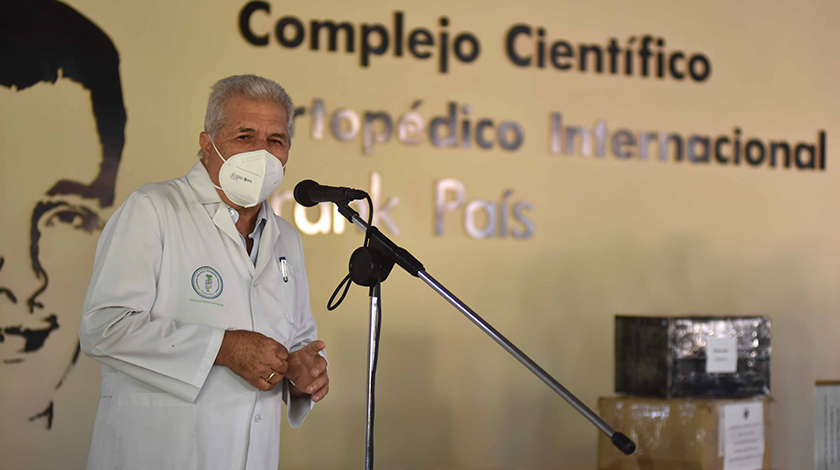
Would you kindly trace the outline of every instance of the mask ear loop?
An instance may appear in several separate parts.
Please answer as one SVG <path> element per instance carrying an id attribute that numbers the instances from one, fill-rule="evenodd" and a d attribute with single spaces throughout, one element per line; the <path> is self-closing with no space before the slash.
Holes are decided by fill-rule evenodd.
<path id="1" fill-rule="evenodd" d="M 216 152 L 223 161 L 224 162 L 228 161 L 221 155 L 221 154 L 216 147 L 212 137 L 208 135 L 209 139 L 210 137 L 211 143 L 211 144 Z"/>
<path id="2" fill-rule="evenodd" d="M 208 133 L 208 137 L 209 137 L 211 141 L 211 144 L 219 157 L 226 163 L 227 161 L 221 154 L 216 147 L 212 137 Z M 222 187 L 218 186 L 214 183 L 213 183 L 211 179 L 211 183 L 216 189 L 224 191 Z"/>

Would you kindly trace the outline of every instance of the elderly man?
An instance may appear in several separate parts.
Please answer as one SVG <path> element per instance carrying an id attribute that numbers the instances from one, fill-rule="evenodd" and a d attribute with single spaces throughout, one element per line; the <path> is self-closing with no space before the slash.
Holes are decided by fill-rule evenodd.
<path id="1" fill-rule="evenodd" d="M 291 144 L 293 103 L 284 90 L 273 81 L 250 75 L 225 78 L 213 86 L 205 119 L 205 131 L 200 134 L 201 159 L 185 177 L 145 186 L 131 194 L 106 225 L 98 245 L 92 278 L 86 296 L 79 336 L 83 352 L 103 363 L 100 400 L 88 464 L 89 469 L 274 469 L 278 468 L 281 402 L 287 403 L 290 425 L 299 426 L 313 405 L 328 393 L 329 383 L 323 351 L 312 315 L 300 236 L 290 225 L 275 215 L 265 200 L 281 183 Z"/>

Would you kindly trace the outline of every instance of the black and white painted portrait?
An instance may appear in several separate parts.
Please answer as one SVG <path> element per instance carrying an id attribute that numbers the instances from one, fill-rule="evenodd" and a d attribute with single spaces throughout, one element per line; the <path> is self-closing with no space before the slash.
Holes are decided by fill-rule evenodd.
<path id="1" fill-rule="evenodd" d="M 0 218 L 0 366 L 3 427 L 40 426 L 49 430 L 62 413 L 54 407 L 54 398 L 71 372 L 79 356 L 77 333 L 81 306 L 87 281 L 81 272 L 88 272 L 99 231 L 105 223 L 105 210 L 114 205 L 115 183 L 125 141 L 126 114 L 120 78 L 118 50 L 106 33 L 84 15 L 64 3 L 52 0 L 5 0 L 0 3 L 0 106 L 3 110 L 0 126 L 0 202 L 3 206 Z"/>

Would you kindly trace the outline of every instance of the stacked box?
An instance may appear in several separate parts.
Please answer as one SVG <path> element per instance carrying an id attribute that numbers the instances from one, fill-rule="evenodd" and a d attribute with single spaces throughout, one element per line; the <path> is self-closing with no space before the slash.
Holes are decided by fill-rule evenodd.
<path id="1" fill-rule="evenodd" d="M 638 445 L 634 455 L 626 456 L 616 449 L 605 435 L 600 433 L 598 447 L 598 470 L 750 470 L 771 468 L 769 396 L 757 396 L 743 399 L 668 399 L 644 397 L 612 397 L 599 399 L 599 414 L 609 425 L 625 434 Z"/>
<path id="2" fill-rule="evenodd" d="M 615 320 L 615 392 L 632 395 L 599 399 L 600 416 L 617 431 L 622 432 L 637 444 L 637 451 L 629 457 L 620 453 L 605 435 L 598 438 L 598 470 L 753 470 L 770 468 L 769 426 L 770 356 L 770 319 L 763 316 L 736 317 L 729 316 L 648 317 L 619 315 Z"/>
<path id="3" fill-rule="evenodd" d="M 626 394 L 662 397 L 741 397 L 768 394 L 770 385 L 770 319 L 763 316 L 739 317 L 724 316 L 646 317 L 618 315 L 615 320 L 615 392 Z"/>

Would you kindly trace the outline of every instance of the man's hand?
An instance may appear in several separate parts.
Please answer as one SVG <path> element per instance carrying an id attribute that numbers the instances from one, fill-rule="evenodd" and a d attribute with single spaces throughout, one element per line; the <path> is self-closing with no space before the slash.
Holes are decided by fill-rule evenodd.
<path id="1" fill-rule="evenodd" d="M 329 391 L 329 378 L 326 370 L 328 362 L 318 353 L 326 347 L 324 341 L 316 340 L 303 348 L 290 354 L 288 358 L 288 370 L 285 375 L 295 384 L 289 391 L 294 397 L 306 394 L 312 395 L 312 400 L 317 402 L 323 399 Z"/>
<path id="2" fill-rule="evenodd" d="M 257 332 L 242 330 L 226 330 L 215 364 L 226 366 L 256 388 L 262 391 L 272 390 L 276 384 L 282 380 L 289 366 L 287 360 L 289 356 L 287 349 L 280 343 Z"/>

